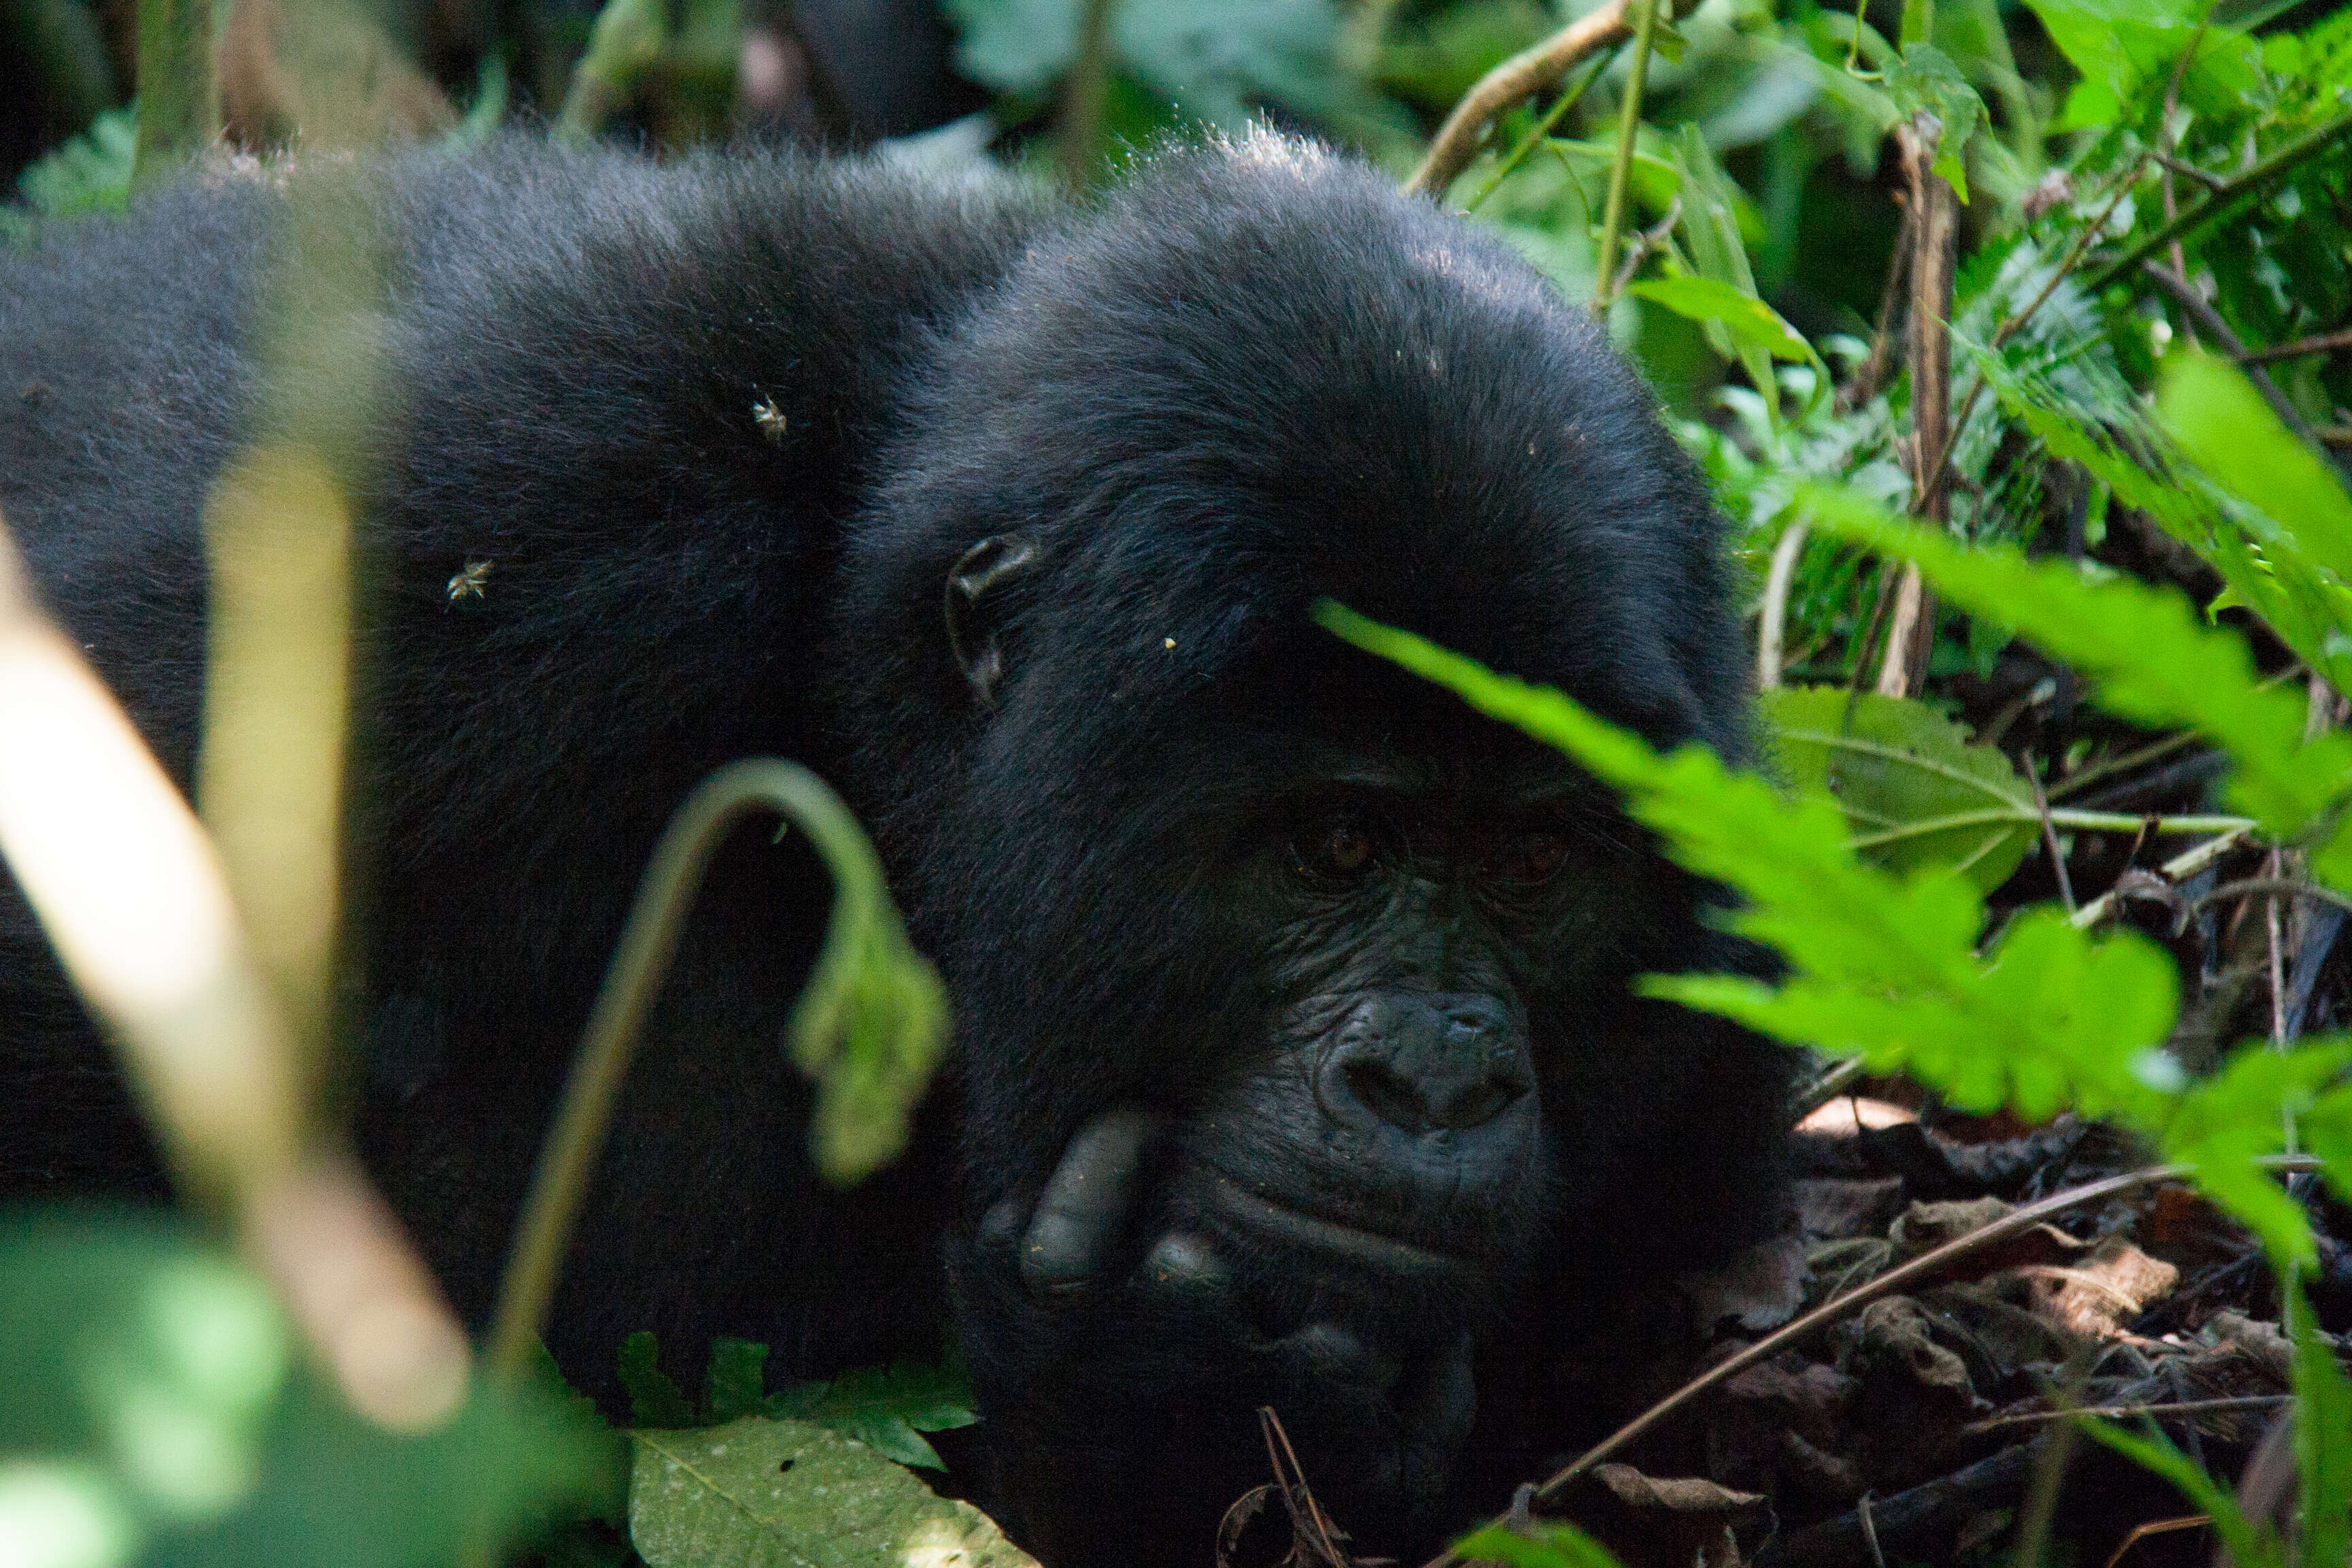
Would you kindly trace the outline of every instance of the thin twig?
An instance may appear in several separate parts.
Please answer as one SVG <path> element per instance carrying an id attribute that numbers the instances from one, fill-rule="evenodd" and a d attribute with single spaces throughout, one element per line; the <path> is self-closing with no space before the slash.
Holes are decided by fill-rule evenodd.
<path id="1" fill-rule="evenodd" d="M 2149 257 L 2168 247 L 2172 239 L 2188 236 L 2243 201 L 2263 194 L 2270 185 L 2352 131 L 2352 115 L 2347 115 L 2310 132 L 2216 187 L 2210 196 L 2125 250 L 2089 280 L 2085 289 L 2095 297 L 2137 268 Z"/>
<path id="2" fill-rule="evenodd" d="M 1916 239 L 1916 219 L 1911 205 L 1906 200 L 1876 316 L 1876 323 L 1869 353 L 1853 378 L 1837 394 L 1835 408 L 1846 413 L 1869 402 L 1891 371 L 1899 340 L 1895 330 L 1906 298 L 1912 249 Z"/>
<path id="3" fill-rule="evenodd" d="M 1791 1098 L 1787 1110 L 1788 1119 L 1792 1124 L 1800 1122 L 1824 1105 L 1844 1094 L 1869 1072 L 1866 1061 L 1860 1058 L 1851 1058 L 1837 1063 L 1801 1088 Z"/>
<path id="4" fill-rule="evenodd" d="M 2251 826 L 2239 825 L 2162 864 L 2157 873 L 2168 882 L 2176 884 L 2198 874 L 2239 846 L 2251 831 Z M 2115 895 L 2112 890 L 2084 904 L 2069 918 L 2074 926 L 2087 929 L 2107 916 L 2113 906 Z"/>
<path id="5" fill-rule="evenodd" d="M 2214 307 L 2179 275 L 2151 261 L 2143 263 L 2141 270 L 2212 336 L 2222 351 L 2243 364 L 2248 377 L 2282 423 L 2308 445 L 2320 446 L 2319 436 L 2282 393 L 2263 368 L 2248 361 L 2249 350 Z"/>
<path id="6" fill-rule="evenodd" d="M 1856 1500 L 1856 1509 L 1868 1553 L 1874 1568 L 1888 1568 L 1881 1548 L 1871 1510 L 1871 1497 L 1866 1489 Z"/>
<path id="7" fill-rule="evenodd" d="M 2315 335 L 2265 348 L 2249 349 L 2238 358 L 2242 363 L 2252 364 L 2352 349 L 2352 327 Z"/>
<path id="8" fill-rule="evenodd" d="M 1607 194 L 1596 268 L 1595 313 L 1605 312 L 1613 297 L 1612 281 L 1624 217 L 1631 172 L 1639 132 L 1642 103 L 1659 0 L 1638 0 L 1641 8 L 1635 20 L 1628 78 L 1622 103 L 1617 143 Z"/>
<path id="9" fill-rule="evenodd" d="M 2184 1165 L 2157 1165 L 2097 1180 L 2025 1205 L 1894 1268 L 1826 1302 L 1737 1352 L 1667 1395 L 1548 1479 L 1534 1491 L 1533 1502 L 1539 1505 L 1557 1499 L 1572 1484 L 1697 1399 L 1754 1365 L 1769 1361 L 1875 1300 L 1930 1279 L 1969 1254 L 2021 1233 L 2068 1210 L 2153 1183 L 2178 1179 L 2189 1173 Z M 2319 1163 L 2308 1157 L 2268 1158 L 2260 1163 L 2270 1170 L 2314 1170 Z M 1423 1568 L 1454 1568 L 1462 1560 L 1442 1552 Z"/>
<path id="10" fill-rule="evenodd" d="M 1549 111 L 1527 132 L 1467 201 L 1463 209 L 1465 214 L 1475 211 L 1549 135 L 1570 108 L 1578 104 L 1614 57 L 1599 55 L 1574 87 L 1562 93 Z"/>
<path id="11" fill-rule="evenodd" d="M 2226 187 L 2226 178 L 2165 153 L 2153 151 L 2148 156 L 2168 170 L 2193 179 L 2209 189 L 2221 189 Z"/>
<path id="12" fill-rule="evenodd" d="M 1578 61 L 1597 49 L 1611 47 L 1632 34 L 1626 15 L 1632 0 L 1612 0 L 1494 68 L 1477 81 L 1449 113 L 1423 160 L 1402 186 L 1405 194 L 1442 194 L 1475 154 L 1488 121 L 1521 100 L 1557 83 Z"/>
<path id="13" fill-rule="evenodd" d="M 1776 689 L 1781 683 L 1783 638 L 1787 604 L 1796 566 L 1809 532 L 1809 524 L 1801 519 L 1789 524 L 1776 544 L 1771 559 L 1760 610 L 1757 677 L 1759 689 Z"/>
<path id="14" fill-rule="evenodd" d="M 2011 1426 L 2050 1424 L 2087 1416 L 2119 1420 L 2142 1417 L 2174 1417 L 2245 1410 L 2273 1409 L 2292 1402 L 2292 1394 L 2222 1396 L 2205 1400 L 2058 1409 L 1991 1417 L 1962 1427 L 1963 1436 L 1978 1436 Z"/>
<path id="15" fill-rule="evenodd" d="M 2253 896 L 2302 897 L 2352 911 L 2352 899 L 2329 888 L 2284 877 L 2263 876 L 2222 884 L 2190 901 L 2189 907 L 2192 912 L 2200 912 L 2210 905 L 2235 898 Z"/>
<path id="16" fill-rule="evenodd" d="M 2067 866 L 2058 840 L 2050 805 L 2041 782 L 2034 756 L 2030 752 L 2025 754 L 2023 772 L 2031 789 L 2039 817 L 2042 839 L 2052 866 L 2063 903 L 2071 917 L 2076 911 L 2077 907 Z"/>
<path id="17" fill-rule="evenodd" d="M 2152 155 L 2164 171 L 2160 177 L 2163 218 L 2168 224 L 2178 217 L 2171 153 L 2177 144 L 2172 123 L 2178 110 L 2180 89 L 2205 35 L 2206 26 L 2201 22 L 2174 64 L 2163 102 L 2159 131 L 2160 145 Z M 2181 244 L 2176 237 L 2168 249 L 2174 273 L 2186 279 L 2187 267 Z M 2188 335 L 2191 348 L 2198 346 L 2194 326 L 2190 326 Z"/>
<path id="18" fill-rule="evenodd" d="M 1634 244 L 1630 247 L 1610 287 L 1609 297 L 1612 299 L 1623 292 L 1643 263 L 1653 251 L 1663 245 L 1680 218 L 1681 204 L 1678 194 L 1670 199 L 1668 209 L 1658 223 L 1637 233 Z"/>

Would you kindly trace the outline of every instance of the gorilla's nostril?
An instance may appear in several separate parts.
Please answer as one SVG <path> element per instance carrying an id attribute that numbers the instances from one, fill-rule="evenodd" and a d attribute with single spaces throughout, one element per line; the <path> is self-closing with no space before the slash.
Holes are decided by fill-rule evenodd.
<path id="1" fill-rule="evenodd" d="M 1498 1116 L 1525 1091 L 1520 1085 L 1492 1077 L 1449 1084 L 1415 1082 L 1384 1063 L 1360 1061 L 1348 1065 L 1343 1073 L 1351 1096 L 1381 1120 L 1414 1135 L 1438 1128 L 1460 1131 L 1482 1126 Z"/>
<path id="2" fill-rule="evenodd" d="M 1391 994 L 1371 998 L 1357 1009 L 1318 1071 L 1328 1107 L 1344 1123 L 1368 1115 L 1412 1134 L 1475 1129 L 1494 1121 L 1536 1088 L 1524 1033 L 1507 1006 L 1492 997 L 1466 994 Z M 1339 1103 L 1344 1099 L 1355 1116 Z"/>
<path id="3" fill-rule="evenodd" d="M 1350 1094 L 1382 1121 L 1411 1132 L 1420 1133 L 1430 1126 L 1422 1098 L 1413 1085 L 1384 1064 L 1372 1061 L 1360 1061 L 1348 1065 L 1344 1074 Z"/>

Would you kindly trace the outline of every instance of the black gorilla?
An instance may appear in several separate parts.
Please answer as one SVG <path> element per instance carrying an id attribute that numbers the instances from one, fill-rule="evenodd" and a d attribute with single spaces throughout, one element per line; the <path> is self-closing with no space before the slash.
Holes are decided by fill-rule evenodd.
<path id="1" fill-rule="evenodd" d="M 613 1345 L 643 1327 L 679 1352 L 727 1332 L 769 1342 L 776 1373 L 808 1376 L 959 1338 L 987 1416 L 986 1500 L 1053 1562 L 1203 1561 L 1222 1505 L 1265 1476 L 1254 1406 L 1277 1406 L 1321 1495 L 1367 1549 L 1422 1545 L 1566 1435 L 1542 1369 L 1603 1294 L 1753 1234 L 1771 1218 L 1786 1058 L 1747 1036 L 1628 995 L 1633 974 L 1739 962 L 1697 916 L 1701 896 L 1566 762 L 1327 636 L 1307 612 L 1324 595 L 1578 697 L 1657 741 L 1741 749 L 1741 678 L 1707 498 L 1595 327 L 1505 248 L 1313 145 L 1265 134 L 1157 159 L 1099 206 L 1062 206 L 1008 184 L 928 182 L 870 165 L 717 158 L 673 166 L 513 144 L 467 161 L 416 156 L 372 178 L 388 394 L 360 442 L 375 595 L 362 780 L 370 836 L 362 1148 L 465 1310 L 483 1311 L 540 1133 L 650 841 L 699 775 L 746 753 L 796 757 L 836 782 L 877 835 L 919 942 L 940 963 L 957 1008 L 957 1058 L 913 1155 L 856 1192 L 820 1192 L 803 1151 L 806 1095 L 776 1045 L 830 895 L 806 852 L 749 830 L 717 864 L 635 1076 L 556 1310 L 550 1342 L 575 1378 L 609 1394 Z M 0 271 L 0 498 L 50 601 L 184 780 L 201 695 L 201 499 L 232 446 L 268 425 L 247 346 L 287 205 L 267 181 L 215 180 L 58 238 Z M 153 1181 L 151 1157 L 14 893 L 0 913 L 0 1168 L 18 1194 Z"/>

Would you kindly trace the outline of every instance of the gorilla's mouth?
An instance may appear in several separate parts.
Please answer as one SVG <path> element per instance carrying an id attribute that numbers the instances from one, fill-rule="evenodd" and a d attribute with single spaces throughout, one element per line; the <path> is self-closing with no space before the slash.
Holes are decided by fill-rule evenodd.
<path id="1" fill-rule="evenodd" d="M 1223 1173 L 1209 1172 L 1205 1183 L 1207 1202 L 1222 1217 L 1258 1236 L 1370 1272 L 1431 1283 L 1460 1281 L 1480 1272 L 1470 1259 L 1420 1245 L 1391 1234 L 1319 1215 L 1255 1194 Z"/>

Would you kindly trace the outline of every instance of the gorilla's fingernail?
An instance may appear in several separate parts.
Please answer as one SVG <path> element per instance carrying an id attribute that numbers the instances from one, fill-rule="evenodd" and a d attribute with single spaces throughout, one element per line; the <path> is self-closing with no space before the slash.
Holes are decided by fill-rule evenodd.
<path id="1" fill-rule="evenodd" d="M 1201 1236 L 1181 1231 L 1164 1235 L 1147 1256 L 1143 1268 L 1145 1278 L 1157 1287 L 1190 1294 L 1221 1293 L 1231 1281 L 1231 1272 Z"/>
<path id="2" fill-rule="evenodd" d="M 1024 1282 L 1034 1290 L 1068 1290 L 1090 1281 L 1104 1269 L 1124 1222 L 1155 1119 L 1138 1108 L 1121 1108 L 1095 1118 L 1074 1136 L 1042 1194 L 1024 1237 L 1020 1266 Z"/>
<path id="3" fill-rule="evenodd" d="M 1431 1433 L 1443 1447 L 1452 1447 L 1466 1437 L 1475 1417 L 1476 1402 L 1471 1336 L 1465 1331 L 1449 1349 L 1434 1352 L 1419 1370 L 1402 1413 L 1408 1426 Z"/>
<path id="4" fill-rule="evenodd" d="M 1018 1197 L 1008 1197 L 991 1206 L 981 1220 L 976 1237 L 977 1245 L 984 1249 L 993 1251 L 1010 1247 L 1020 1238 L 1024 1213 L 1024 1206 Z"/>

